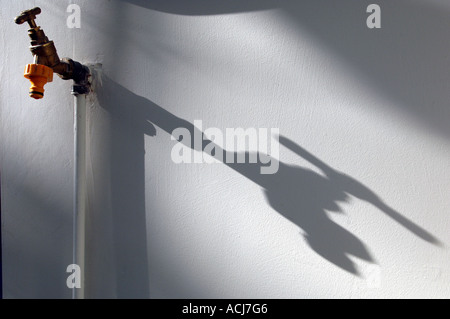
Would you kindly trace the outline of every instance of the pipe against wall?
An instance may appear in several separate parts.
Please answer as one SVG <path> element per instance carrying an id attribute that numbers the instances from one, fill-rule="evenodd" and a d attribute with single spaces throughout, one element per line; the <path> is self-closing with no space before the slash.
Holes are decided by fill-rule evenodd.
<path id="1" fill-rule="evenodd" d="M 86 94 L 75 94 L 74 119 L 74 154 L 75 158 L 74 169 L 74 199 L 73 234 L 73 263 L 79 266 L 81 270 L 81 288 L 73 288 L 72 295 L 72 299 L 84 299 L 85 291 L 84 273 L 85 271 L 85 229 L 86 207 Z"/>
<path id="2" fill-rule="evenodd" d="M 3 291 L 2 272 L 2 230 L 1 215 L 2 211 L 1 206 L 1 173 L 0 175 L 0 299 L 3 299 Z"/>

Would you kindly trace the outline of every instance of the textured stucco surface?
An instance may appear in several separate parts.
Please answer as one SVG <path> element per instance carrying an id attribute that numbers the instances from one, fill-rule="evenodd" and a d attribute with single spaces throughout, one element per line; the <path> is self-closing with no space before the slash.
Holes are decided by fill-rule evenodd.
<path id="1" fill-rule="evenodd" d="M 20 11 L 37 5 L 43 8 L 37 22 L 54 42 L 61 57 L 68 56 L 83 62 L 102 62 L 104 84 L 89 101 L 88 202 L 87 293 L 88 297 L 324 298 L 450 297 L 450 217 L 450 107 L 450 45 L 448 40 L 450 5 L 445 1 L 375 1 L 382 7 L 382 30 L 369 30 L 365 25 L 367 1 L 347 0 L 215 1 L 105 1 L 0 1 L 0 77 L 0 135 L 4 296 L 10 298 L 69 298 L 65 269 L 71 262 L 73 145 L 71 84 L 57 78 L 47 86 L 44 100 L 36 101 L 27 97 L 28 83 L 22 76 L 24 64 L 31 62 L 25 25 L 17 26 L 12 20 Z M 284 166 L 279 175 L 263 181 L 222 164 L 174 164 L 170 156 L 174 142 L 166 130 L 179 123 L 190 123 L 202 119 L 204 128 L 279 128 L 281 134 L 343 175 L 330 175 L 281 144 L 279 157 Z M 67 4 L 75 3 L 81 6 L 81 29 L 66 28 Z M 352 270 L 344 253 L 353 249 L 370 255 L 372 262 L 351 256 Z M 304 233 L 320 242 L 313 250 Z"/>

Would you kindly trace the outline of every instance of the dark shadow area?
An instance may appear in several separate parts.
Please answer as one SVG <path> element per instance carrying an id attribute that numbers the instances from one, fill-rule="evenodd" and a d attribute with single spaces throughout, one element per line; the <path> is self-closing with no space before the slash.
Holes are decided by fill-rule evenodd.
<path id="1" fill-rule="evenodd" d="M 340 212 L 338 202 L 345 202 L 350 195 L 369 202 L 415 235 L 430 243 L 440 244 L 435 237 L 387 205 L 370 189 L 351 177 L 335 170 L 286 137 L 280 137 L 280 144 L 311 163 L 321 170 L 323 175 L 303 167 L 289 164 L 279 161 L 279 170 L 274 174 L 261 174 L 261 167 L 268 165 L 266 159 L 277 160 L 257 153 L 259 159 L 263 158 L 266 160 L 249 163 L 250 153 L 245 153 L 246 163 L 223 163 L 235 171 L 251 180 L 262 188 L 271 207 L 283 216 L 300 227 L 309 246 L 318 254 L 340 268 L 357 275 L 358 271 L 349 256 L 354 256 L 374 263 L 374 258 L 361 240 L 328 217 L 327 211 Z M 138 267 L 134 262 L 144 262 L 135 252 L 127 252 L 127 246 L 130 251 L 136 244 L 142 249 L 141 239 L 145 241 L 142 226 L 145 216 L 143 191 L 144 187 L 144 134 L 155 135 L 157 131 L 150 122 L 170 135 L 179 127 L 189 132 L 191 140 L 182 139 L 178 136 L 173 136 L 187 146 L 200 151 L 205 151 L 207 146 L 211 156 L 223 154 L 225 158 L 235 158 L 244 154 L 228 152 L 204 137 L 203 145 L 194 144 L 194 135 L 204 136 L 192 123 L 176 116 L 143 97 L 136 95 L 104 75 L 103 86 L 98 93 L 100 105 L 111 113 L 114 120 L 111 140 L 114 144 L 111 159 L 117 189 L 113 193 L 117 198 L 114 207 L 115 224 L 120 226 L 120 230 L 115 236 L 117 245 L 122 245 L 123 255 L 117 260 L 132 267 Z M 167 136 L 167 142 L 175 143 Z M 136 192 L 135 196 L 125 195 Z"/>
<path id="2" fill-rule="evenodd" d="M 124 0 L 127 2 L 145 8 L 163 12 L 181 15 L 190 15 L 194 16 L 203 15 L 208 15 L 229 14 L 243 12 L 247 12 L 271 9 L 281 5 L 282 0 L 278 1 L 279 0 L 229 0 L 225 1 L 215 0 L 193 0 L 189 1 L 171 0 L 167 1 L 163 0 Z"/>
<path id="3" fill-rule="evenodd" d="M 108 136 L 107 140 L 101 140 L 97 145 L 103 149 L 92 150 L 98 154 L 91 157 L 95 159 L 100 157 L 101 162 L 93 163 L 94 185 L 96 178 L 109 186 L 108 190 L 99 190 L 92 186 L 92 192 L 96 197 L 91 203 L 92 217 L 98 220 L 89 223 L 93 225 L 101 225 L 99 230 L 89 229 L 95 240 L 103 242 L 90 243 L 92 250 L 97 252 L 90 259 L 95 265 L 97 278 L 91 278 L 91 282 L 97 282 L 100 284 L 91 284 L 92 288 L 90 292 L 95 296 L 109 296 L 113 298 L 150 298 L 146 222 L 145 197 L 145 158 L 144 135 L 155 135 L 155 127 L 132 110 L 120 97 L 122 93 L 111 91 L 105 86 L 104 92 L 109 95 L 107 102 L 100 93 L 99 103 L 110 114 L 107 118 Z M 123 102 L 118 103 L 116 99 Z"/>
<path id="4" fill-rule="evenodd" d="M 155 135 L 153 126 L 143 119 L 140 121 L 131 114 L 127 116 L 128 110 L 124 105 L 109 103 L 109 110 L 111 114 L 111 165 L 111 185 L 114 237 L 114 245 L 117 253 L 116 262 L 118 281 L 118 298 L 149 298 L 147 248 L 145 202 L 145 163 L 144 134 Z M 120 279 L 127 278 L 128 283 Z"/>
<path id="5" fill-rule="evenodd" d="M 285 21 L 296 31 L 308 32 L 323 45 L 326 50 L 334 55 L 337 62 L 344 63 L 349 70 L 354 73 L 356 78 L 393 102 L 386 106 L 382 106 L 389 115 L 392 110 L 387 107 L 392 107 L 396 111 L 402 111 L 413 120 L 433 132 L 450 136 L 450 109 L 447 104 L 450 99 L 450 72 L 446 69 L 450 62 L 450 43 L 447 38 L 450 29 L 449 8 L 432 1 L 413 0 L 377 1 L 381 8 L 382 29 L 371 30 L 366 27 L 366 7 L 374 1 L 362 0 L 345 0 L 341 1 L 329 0 L 250 0 L 246 1 L 234 0 L 195 0 L 191 1 L 169 0 L 121 0 L 144 8 L 179 15 L 214 15 L 274 9 L 279 9 L 285 16 Z"/>

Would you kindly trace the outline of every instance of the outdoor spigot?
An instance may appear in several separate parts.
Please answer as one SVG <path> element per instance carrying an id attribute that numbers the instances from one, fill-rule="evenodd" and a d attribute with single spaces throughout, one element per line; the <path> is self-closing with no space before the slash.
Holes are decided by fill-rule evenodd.
<path id="1" fill-rule="evenodd" d="M 22 24 L 26 21 L 30 27 L 28 34 L 31 40 L 30 50 L 34 58 L 34 63 L 26 66 L 24 76 L 32 81 L 32 86 L 30 89 L 30 96 L 36 98 L 42 98 L 44 90 L 43 85 L 48 82 L 52 82 L 53 72 L 57 73 L 63 80 L 73 79 L 79 91 L 85 93 L 89 92 L 88 78 L 89 74 L 89 69 L 80 63 L 68 58 L 60 59 L 58 55 L 53 41 L 49 40 L 42 29 L 35 22 L 36 16 L 41 13 L 41 9 L 38 7 L 23 11 L 14 20 L 16 24 Z"/>

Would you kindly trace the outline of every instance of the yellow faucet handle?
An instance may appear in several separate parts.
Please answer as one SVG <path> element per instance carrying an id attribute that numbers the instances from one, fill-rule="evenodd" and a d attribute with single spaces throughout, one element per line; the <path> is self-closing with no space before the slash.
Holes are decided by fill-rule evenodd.
<path id="1" fill-rule="evenodd" d="M 30 97 L 37 99 L 43 98 L 44 94 L 44 85 L 48 82 L 52 82 L 53 78 L 53 69 L 42 64 L 27 64 L 24 73 L 24 77 L 30 80 L 31 84 L 29 93 Z"/>

